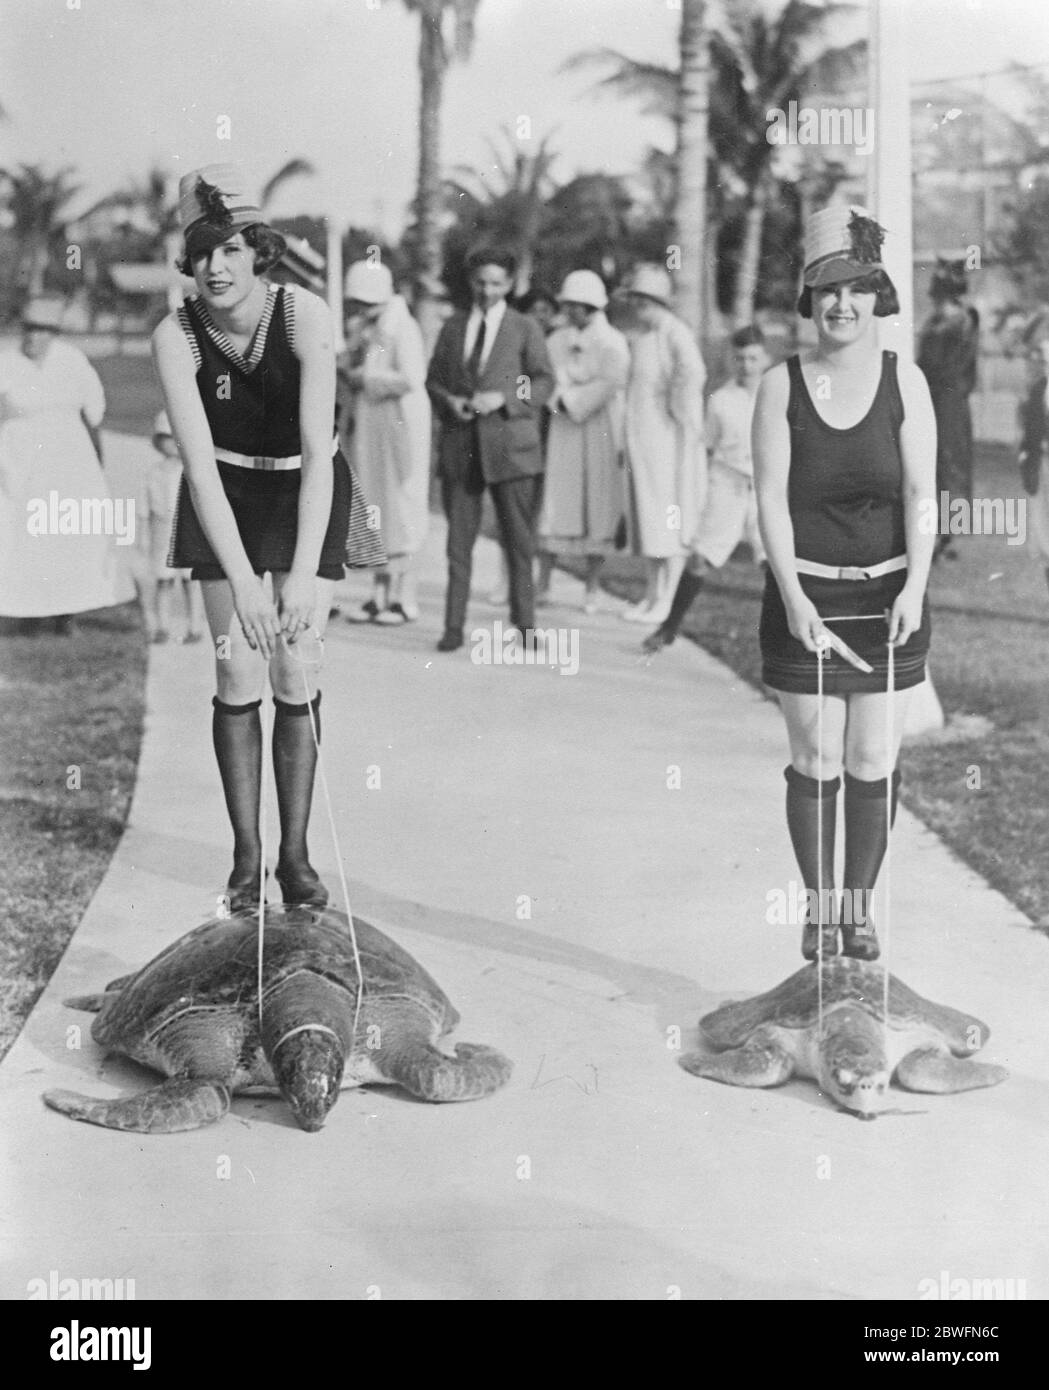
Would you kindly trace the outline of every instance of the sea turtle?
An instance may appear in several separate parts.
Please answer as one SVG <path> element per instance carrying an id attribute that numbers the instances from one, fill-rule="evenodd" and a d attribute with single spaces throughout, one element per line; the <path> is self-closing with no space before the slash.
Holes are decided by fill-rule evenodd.
<path id="1" fill-rule="evenodd" d="M 512 1064 L 494 1048 L 461 1042 L 451 1057 L 434 1045 L 455 1027 L 460 1017 L 440 988 L 407 952 L 366 921 L 354 920 L 364 985 L 356 1032 L 352 1029 L 359 982 L 347 917 L 341 911 L 304 906 L 266 907 L 260 1030 L 258 986 L 258 912 L 246 910 L 208 921 L 177 940 L 136 973 L 112 982 L 103 994 L 67 1000 L 68 1007 L 98 1011 L 91 1035 L 105 1050 L 129 1057 L 171 1078 L 152 1089 L 120 1099 L 100 1100 L 66 1091 L 46 1092 L 45 1104 L 73 1118 L 110 1128 L 156 1133 L 195 1129 L 223 1117 L 234 1093 L 283 1094 L 303 1130 L 320 1130 L 341 1089 L 368 1083 L 396 1083 L 418 1098 L 435 1102 L 470 1100 L 488 1095 L 509 1080 Z"/>
<path id="2" fill-rule="evenodd" d="M 925 999 L 889 974 L 889 1023 L 884 1027 L 884 967 L 876 962 L 837 956 L 822 963 L 822 1035 L 819 1031 L 818 964 L 806 965 L 770 991 L 744 1001 L 727 1003 L 699 1020 L 702 1035 L 716 1051 L 712 1054 L 693 1053 L 680 1058 L 680 1065 L 693 1074 L 737 1086 L 774 1087 L 795 1076 L 813 1079 L 840 1107 L 865 1119 L 873 1119 L 882 1107 L 891 1080 L 913 1092 L 950 1093 L 996 1085 L 1009 1075 L 1004 1068 L 969 1060 L 990 1037 L 987 1026 L 974 1017 Z"/>

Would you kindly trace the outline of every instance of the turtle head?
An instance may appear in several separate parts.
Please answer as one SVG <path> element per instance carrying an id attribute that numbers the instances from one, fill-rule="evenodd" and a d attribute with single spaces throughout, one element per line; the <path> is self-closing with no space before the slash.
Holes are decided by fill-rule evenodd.
<path id="1" fill-rule="evenodd" d="M 823 1089 L 839 1106 L 865 1120 L 873 1120 L 882 1108 L 891 1077 L 887 1061 L 881 1025 L 860 1008 L 850 1007 L 837 1010 L 826 1020 L 820 1047 L 820 1082 Z"/>
<path id="2" fill-rule="evenodd" d="M 322 1127 L 339 1094 L 345 1063 L 345 1057 L 341 1040 L 333 1030 L 321 1025 L 308 1025 L 293 1030 L 280 1039 L 271 1050 L 270 1059 L 277 1085 L 290 1106 L 297 1122 L 305 1130 L 313 1133 Z"/>

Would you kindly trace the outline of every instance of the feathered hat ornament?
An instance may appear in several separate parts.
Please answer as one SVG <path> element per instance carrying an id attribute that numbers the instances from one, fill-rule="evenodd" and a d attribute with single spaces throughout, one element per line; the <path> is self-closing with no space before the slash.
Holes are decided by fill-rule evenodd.
<path id="1" fill-rule="evenodd" d="M 886 233 L 864 207 L 834 204 L 813 214 L 806 227 L 804 281 L 806 286 L 817 288 L 863 278 L 875 271 L 883 269 L 881 249 Z"/>
<path id="2" fill-rule="evenodd" d="M 194 191 L 204 219 L 215 226 L 228 227 L 232 224 L 233 218 L 223 199 L 222 191 L 217 185 L 209 183 L 202 177 L 198 177 Z"/>

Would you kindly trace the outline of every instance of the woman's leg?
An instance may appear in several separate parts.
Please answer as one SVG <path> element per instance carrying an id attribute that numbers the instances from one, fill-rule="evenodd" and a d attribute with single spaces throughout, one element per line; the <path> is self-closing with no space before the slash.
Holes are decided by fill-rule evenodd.
<path id="1" fill-rule="evenodd" d="M 551 578 L 555 557 L 552 552 L 540 549 L 538 553 L 538 575 L 536 584 L 535 599 L 537 603 L 549 601 L 549 594 Z"/>
<path id="2" fill-rule="evenodd" d="M 838 954 L 837 926 L 834 920 L 834 868 L 837 801 L 842 764 L 847 706 L 843 696 L 824 696 L 822 743 L 819 737 L 818 696 L 780 692 L 779 699 L 786 720 L 792 763 L 786 770 L 786 816 L 790 837 L 807 894 L 815 894 L 816 914 L 811 911 L 812 897 L 808 901 L 801 948 L 804 959 L 817 960 L 822 948 L 823 957 Z"/>
<path id="3" fill-rule="evenodd" d="M 324 636 L 335 581 L 317 578 L 317 601 L 313 629 L 292 645 L 280 640 L 269 668 L 275 708 L 272 743 L 274 778 L 280 820 L 281 836 L 275 877 L 281 886 L 284 903 L 325 907 L 329 894 L 309 862 L 307 838 L 320 734 L 320 699 L 319 684 L 322 649 L 318 638 Z M 274 574 L 274 590 L 278 606 L 286 574 Z"/>
<path id="4" fill-rule="evenodd" d="M 888 749 L 886 722 L 888 693 L 850 695 L 845 747 L 845 837 L 843 942 L 845 954 L 873 961 L 881 952 L 869 909 L 872 894 L 883 861 L 896 810 L 900 777 L 896 764 L 911 690 L 896 692 L 894 699 L 892 748 Z M 887 808 L 887 777 L 892 767 L 891 805 Z"/>
<path id="5" fill-rule="evenodd" d="M 263 657 L 248 646 L 235 613 L 230 585 L 224 580 L 201 582 L 203 603 L 213 641 L 216 663 L 216 695 L 213 701 L 213 742 L 234 837 L 234 867 L 225 891 L 229 911 L 253 907 L 258 902 L 261 865 L 261 845 L 259 825 L 262 746 L 260 708 L 265 669 Z"/>

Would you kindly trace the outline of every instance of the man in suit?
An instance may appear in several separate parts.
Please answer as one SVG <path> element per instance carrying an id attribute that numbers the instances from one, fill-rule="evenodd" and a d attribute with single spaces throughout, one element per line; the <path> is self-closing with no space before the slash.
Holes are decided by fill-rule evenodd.
<path id="1" fill-rule="evenodd" d="M 506 302 L 517 267 L 510 253 L 487 249 L 473 253 L 467 262 L 473 303 L 470 311 L 453 315 L 442 328 L 429 367 L 427 386 L 441 425 L 438 468 L 448 526 L 447 552 L 449 572 L 444 631 L 437 650 L 451 652 L 462 646 L 474 546 L 480 524 L 484 489 L 490 489 L 509 569 L 510 621 L 523 634 L 534 627 L 533 579 L 534 522 L 544 463 L 540 435 L 540 415 L 555 383 L 541 329 L 534 320 L 509 308 Z"/>

